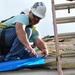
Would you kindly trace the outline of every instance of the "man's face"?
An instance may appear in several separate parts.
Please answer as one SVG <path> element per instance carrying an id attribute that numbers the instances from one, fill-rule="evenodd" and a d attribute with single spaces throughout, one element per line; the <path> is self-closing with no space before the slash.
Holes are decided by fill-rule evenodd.
<path id="1" fill-rule="evenodd" d="M 33 25 L 38 24 L 36 23 L 40 23 L 38 22 L 42 19 L 38 17 L 31 12 L 31 17 L 32 15 L 31 21 Z"/>

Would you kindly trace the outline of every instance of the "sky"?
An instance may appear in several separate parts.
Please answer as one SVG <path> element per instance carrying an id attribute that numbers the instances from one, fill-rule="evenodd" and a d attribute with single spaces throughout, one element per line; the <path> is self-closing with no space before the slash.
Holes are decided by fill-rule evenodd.
<path id="1" fill-rule="evenodd" d="M 39 30 L 40 33 L 42 37 L 49 35 L 51 36 L 54 35 L 53 20 L 52 15 L 51 0 L 0 0 L 0 21 L 10 17 L 13 16 L 17 15 L 18 14 L 23 10 L 27 8 L 29 8 L 30 9 L 33 4 L 38 1 L 40 1 L 44 2 L 45 6 L 46 4 L 47 9 L 45 18 L 43 19 L 36 25 L 38 30 Z M 65 24 L 61 24 L 57 25 L 58 34 L 61 33 L 75 32 L 75 23 L 67 23 Z M 75 16 L 75 9 L 73 9 L 69 12 L 71 13 L 68 13 L 68 10 L 66 10 L 56 11 L 56 16 L 57 18 L 60 17 Z M 55 4 L 66 3 L 71 3 L 69 1 L 63 0 L 55 0 Z"/>

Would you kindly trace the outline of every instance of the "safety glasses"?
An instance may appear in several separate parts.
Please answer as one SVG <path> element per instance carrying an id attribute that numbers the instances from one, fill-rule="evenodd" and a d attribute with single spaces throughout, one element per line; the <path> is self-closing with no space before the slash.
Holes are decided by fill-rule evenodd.
<path id="1" fill-rule="evenodd" d="M 33 17 L 36 18 L 41 19 L 41 18 L 37 16 L 32 13 Z"/>

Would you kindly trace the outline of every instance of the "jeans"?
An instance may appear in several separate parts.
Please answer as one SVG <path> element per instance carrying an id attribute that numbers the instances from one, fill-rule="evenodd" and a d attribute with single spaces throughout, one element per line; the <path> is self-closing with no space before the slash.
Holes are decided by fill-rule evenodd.
<path id="1" fill-rule="evenodd" d="M 26 49 L 22 43 L 20 42 L 16 35 L 16 33 L 15 28 L 9 28 L 6 30 L 5 37 L 5 42 L 8 47 L 12 46 L 11 47 L 10 50 L 4 58 L 4 61 L 7 61 L 21 59 L 30 58 L 31 57 L 29 51 L 28 53 L 28 49 L 27 51 Z M 32 37 L 31 36 L 32 32 L 30 28 L 27 27 L 25 28 L 28 38 Z M 1 34 L 1 30 L 0 32 Z"/>

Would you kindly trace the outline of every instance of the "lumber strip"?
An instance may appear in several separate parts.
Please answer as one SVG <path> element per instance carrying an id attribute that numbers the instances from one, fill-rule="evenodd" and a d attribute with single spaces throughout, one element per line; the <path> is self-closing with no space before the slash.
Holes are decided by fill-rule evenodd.
<path id="1" fill-rule="evenodd" d="M 57 4 L 55 6 L 55 10 L 59 10 L 68 9 L 68 7 L 71 8 L 75 8 L 75 2 L 71 3 Z"/>
<path id="2" fill-rule="evenodd" d="M 64 23 L 68 23 L 75 22 L 75 16 L 71 16 L 73 17 L 66 17 L 56 18 L 56 23 L 59 24 Z"/>

